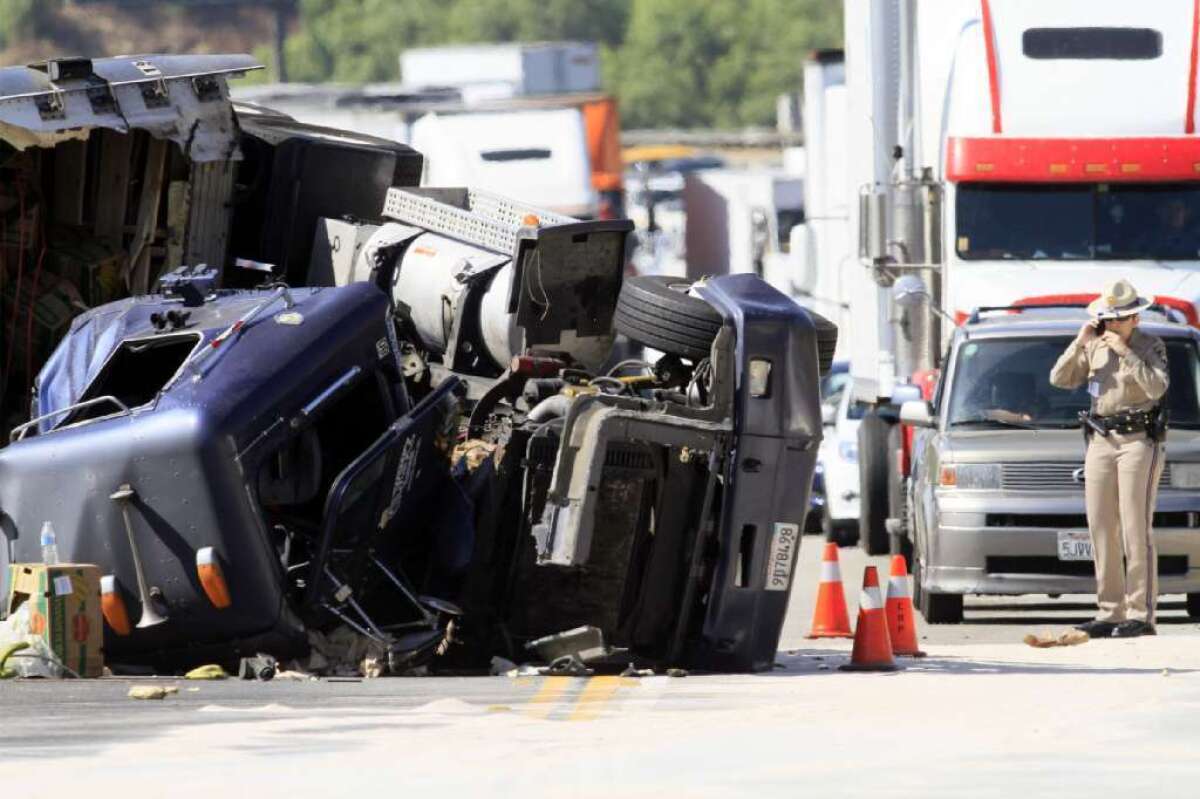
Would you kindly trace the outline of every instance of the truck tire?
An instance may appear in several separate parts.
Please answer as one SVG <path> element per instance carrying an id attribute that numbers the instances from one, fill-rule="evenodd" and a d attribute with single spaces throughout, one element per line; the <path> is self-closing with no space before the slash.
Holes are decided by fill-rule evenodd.
<path id="1" fill-rule="evenodd" d="M 811 508 L 806 512 L 803 530 L 803 534 L 815 534 L 823 532 L 823 516 L 825 512 L 823 508 L 820 510 L 815 510 Z"/>
<path id="2" fill-rule="evenodd" d="M 822 529 L 826 541 L 835 543 L 840 547 L 847 547 L 855 545 L 858 540 L 858 527 L 856 522 L 841 520 L 836 522 L 829 516 L 828 505 L 823 509 L 822 518 Z"/>
<path id="3" fill-rule="evenodd" d="M 928 624 L 960 624 L 963 619 L 963 595 L 957 594 L 933 593 L 922 589 L 919 609 Z"/>
<path id="4" fill-rule="evenodd" d="M 873 410 L 864 414 L 858 429 L 858 449 L 860 493 L 859 543 L 868 555 L 888 555 L 890 543 L 885 525 L 888 512 L 888 435 L 892 426 Z"/>
<path id="5" fill-rule="evenodd" d="M 904 434 L 902 425 L 896 424 L 891 426 L 888 435 L 888 517 L 902 521 L 904 528 L 904 533 L 889 533 L 889 554 L 905 556 L 906 568 L 912 569 L 911 521 L 908 507 L 907 488 L 908 478 L 901 474 L 899 466 L 899 455 L 903 446 Z"/>
<path id="6" fill-rule="evenodd" d="M 626 277 L 619 296 L 614 319 L 616 331 L 641 344 L 668 353 L 698 361 L 709 356 L 712 345 L 723 323 L 723 319 L 717 310 L 705 301 L 687 293 L 693 282 L 684 278 L 656 275 Z"/>

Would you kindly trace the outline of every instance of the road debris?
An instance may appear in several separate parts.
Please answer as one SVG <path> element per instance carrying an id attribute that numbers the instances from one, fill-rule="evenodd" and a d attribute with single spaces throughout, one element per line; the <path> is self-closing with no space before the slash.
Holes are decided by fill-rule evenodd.
<path id="1" fill-rule="evenodd" d="M 539 669 L 538 673 L 545 676 L 560 676 L 587 677 L 594 674 L 594 670 L 590 668 L 575 654 L 567 654 L 553 660 L 548 667 Z"/>
<path id="2" fill-rule="evenodd" d="M 621 672 L 619 676 L 624 678 L 647 677 L 652 677 L 656 673 L 651 669 L 637 669 L 633 663 L 630 663 L 625 670 Z"/>
<path id="3" fill-rule="evenodd" d="M 225 679 L 229 676 L 219 664 L 208 664 L 193 669 L 187 672 L 184 676 L 185 679 L 192 680 L 221 680 Z"/>
<path id="4" fill-rule="evenodd" d="M 553 667 L 554 663 L 564 659 L 575 659 L 582 665 L 591 662 L 601 660 L 613 654 L 611 649 L 605 646 L 603 631 L 591 625 L 584 626 L 540 638 L 526 644 L 526 649 L 534 652 Z"/>
<path id="5" fill-rule="evenodd" d="M 178 686 L 140 685 L 136 685 L 131 687 L 128 693 L 128 698 L 139 700 L 161 700 L 170 695 L 178 694 Z"/>
<path id="6" fill-rule="evenodd" d="M 319 681 L 319 677 L 299 671 L 291 670 L 284 670 L 276 672 L 275 680 L 290 681 Z"/>
<path id="7" fill-rule="evenodd" d="M 32 631 L 32 603 L 26 602 L 0 623 L 0 648 L 8 648 L 8 656 L 0 656 L 0 678 L 25 677 L 57 678 L 62 676 L 62 671 L 53 657 L 46 639 Z"/>
<path id="8" fill-rule="evenodd" d="M 490 674 L 493 676 L 506 675 L 518 668 L 517 664 L 505 658 L 497 656 L 493 656 L 490 663 Z"/>
<path id="9" fill-rule="evenodd" d="M 276 676 L 278 669 L 276 659 L 269 655 L 259 654 L 253 657 L 242 658 L 239 665 L 239 676 L 245 680 L 252 680 L 269 681 Z"/>
<path id="10" fill-rule="evenodd" d="M 29 643 L 24 641 L 0 645 L 0 679 L 9 679 L 18 675 L 14 669 L 9 669 L 6 665 L 7 659 L 15 653 L 29 648 Z"/>
<path id="11" fill-rule="evenodd" d="M 290 664 L 290 669 L 320 676 L 348 676 L 373 678 L 380 676 L 387 657 L 386 648 L 380 642 L 342 626 L 326 634 L 311 629 L 308 636 L 310 651 L 308 657 Z"/>
<path id="12" fill-rule="evenodd" d="M 1036 635 L 1028 633 L 1023 639 L 1024 643 L 1035 648 L 1047 648 L 1069 646 L 1074 646 L 1086 643 L 1090 640 L 1090 636 L 1085 632 L 1080 630 L 1070 630 L 1059 635 L 1047 634 Z"/>

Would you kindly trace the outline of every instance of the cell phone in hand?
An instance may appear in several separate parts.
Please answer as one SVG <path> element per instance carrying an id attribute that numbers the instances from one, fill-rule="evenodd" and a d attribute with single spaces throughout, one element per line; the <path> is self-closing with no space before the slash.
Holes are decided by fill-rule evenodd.
<path id="1" fill-rule="evenodd" d="M 1099 336 L 1103 335 L 1106 331 L 1106 320 L 1097 320 L 1093 322 L 1093 326 L 1095 330 L 1096 335 Z"/>

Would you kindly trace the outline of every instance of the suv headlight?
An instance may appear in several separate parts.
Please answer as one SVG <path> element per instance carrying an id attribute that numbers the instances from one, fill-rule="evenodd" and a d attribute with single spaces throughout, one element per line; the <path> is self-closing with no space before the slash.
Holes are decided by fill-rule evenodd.
<path id="1" fill-rule="evenodd" d="M 856 463 L 857 459 L 857 442 L 844 440 L 839 442 L 839 454 L 843 460 L 849 463 Z"/>
<path id="2" fill-rule="evenodd" d="M 1170 483 L 1173 488 L 1193 489 L 1200 488 L 1200 463 L 1188 463 L 1172 462 L 1170 466 L 1171 470 Z"/>
<path id="3" fill-rule="evenodd" d="M 941 469 L 939 483 L 941 487 L 948 488 L 973 489 L 1000 489 L 1000 466 L 996 464 L 960 464 L 958 465 L 943 465 Z"/>

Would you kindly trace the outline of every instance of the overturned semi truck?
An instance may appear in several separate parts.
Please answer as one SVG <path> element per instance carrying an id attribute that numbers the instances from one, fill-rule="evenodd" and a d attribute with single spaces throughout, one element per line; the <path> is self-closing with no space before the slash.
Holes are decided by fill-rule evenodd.
<path id="1" fill-rule="evenodd" d="M 324 211 L 286 241 L 305 268 L 299 277 L 277 265 L 256 285 L 241 287 L 229 279 L 240 252 L 233 244 L 219 265 L 187 264 L 161 273 L 153 288 L 79 314 L 33 382 L 31 413 L 0 452 L 0 565 L 39 559 L 38 530 L 53 522 L 62 559 L 100 565 L 106 654 L 110 663 L 170 668 L 267 652 L 283 657 L 304 653 L 314 635 L 347 627 L 386 653 L 393 671 L 480 669 L 496 654 L 520 661 L 565 650 L 589 663 L 747 672 L 771 668 L 783 621 L 822 426 L 817 384 L 832 355 L 837 330 L 751 275 L 699 281 L 623 277 L 628 220 L 582 222 L 470 188 L 419 188 L 391 185 L 371 212 Z M 616 333 L 660 353 L 652 360 L 611 361 Z"/>

